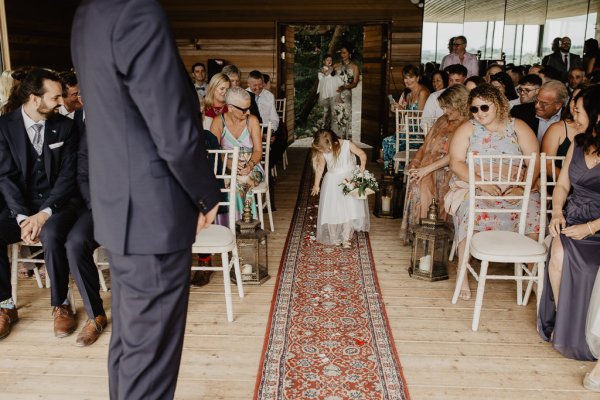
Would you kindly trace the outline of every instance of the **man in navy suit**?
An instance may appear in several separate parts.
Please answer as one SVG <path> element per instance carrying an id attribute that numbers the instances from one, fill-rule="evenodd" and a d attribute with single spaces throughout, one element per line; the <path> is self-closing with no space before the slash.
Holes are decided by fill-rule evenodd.
<path id="1" fill-rule="evenodd" d="M 19 318 L 12 299 L 11 274 L 7 253 L 7 245 L 21 240 L 29 244 L 42 243 L 47 271 L 51 280 L 51 302 L 54 318 L 54 332 L 57 337 L 67 336 L 76 329 L 76 321 L 67 301 L 69 270 L 64 246 L 68 232 L 76 218 L 75 176 L 77 149 L 77 137 L 71 120 L 57 113 L 62 101 L 62 87 L 59 78 L 54 72 L 44 69 L 35 68 L 29 71 L 13 95 L 15 102 L 23 105 L 0 118 L 0 191 L 8 207 L 0 213 L 0 339 L 10 334 L 10 328 Z"/>
<path id="2" fill-rule="evenodd" d="M 109 353 L 109 387 L 111 399 L 173 399 L 180 363 L 189 293 L 191 249 L 197 230 L 210 224 L 216 215 L 220 193 L 204 147 L 197 95 L 180 59 L 164 13 L 155 0 L 83 0 L 76 13 L 72 29 L 72 55 L 86 107 L 86 128 L 89 150 L 89 175 L 95 239 L 110 251 L 112 300 L 112 334 Z"/>
<path id="3" fill-rule="evenodd" d="M 582 61 L 580 56 L 570 52 L 571 44 L 571 39 L 568 37 L 563 37 L 560 41 L 560 47 L 551 54 L 544 57 L 542 61 L 542 65 L 551 67 L 560 72 L 562 82 L 566 82 L 568 77 L 568 72 L 574 67 L 582 67 Z"/>

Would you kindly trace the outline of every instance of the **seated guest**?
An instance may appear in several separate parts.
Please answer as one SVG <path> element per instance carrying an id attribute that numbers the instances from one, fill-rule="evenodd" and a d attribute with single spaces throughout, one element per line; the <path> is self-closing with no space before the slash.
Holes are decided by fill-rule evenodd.
<path id="1" fill-rule="evenodd" d="M 88 150 L 83 113 L 75 112 L 75 118 L 79 133 L 79 149 L 77 163 L 77 185 L 84 204 L 78 211 L 78 218 L 68 234 L 65 246 L 71 273 L 76 283 L 82 298 L 88 318 L 86 323 L 76 339 L 76 345 L 82 347 L 88 346 L 94 343 L 107 326 L 107 319 L 100 293 L 100 282 L 97 267 L 94 261 L 93 254 L 99 245 L 94 238 L 94 231 L 89 184 Z"/>
<path id="2" fill-rule="evenodd" d="M 508 64 L 505 71 L 511 78 L 513 82 L 513 86 L 515 86 L 516 87 L 523 76 L 523 70 L 524 70 L 522 66 L 516 66 L 513 64 Z"/>
<path id="3" fill-rule="evenodd" d="M 218 116 L 228 111 L 225 101 L 225 95 L 228 89 L 232 86 L 228 76 L 222 73 L 217 73 L 210 80 L 204 100 L 202 114 L 203 112 L 203 125 L 204 129 L 209 129 L 213 120 Z"/>
<path id="4" fill-rule="evenodd" d="M 227 111 L 218 118 L 215 118 L 212 122 L 210 131 L 214 134 L 223 149 L 232 149 L 239 146 L 241 151 L 252 153 L 246 162 L 240 154 L 240 165 L 238 169 L 238 190 L 237 210 L 239 214 L 243 208 L 243 191 L 260 183 L 264 179 L 265 173 L 261 165 L 262 153 L 262 136 L 258 119 L 249 113 L 250 105 L 250 94 L 245 90 L 239 87 L 233 87 L 227 91 L 226 97 Z"/>
<path id="5" fill-rule="evenodd" d="M 450 167 L 455 175 L 450 182 L 450 189 L 444 200 L 444 206 L 447 212 L 454 216 L 455 236 L 458 242 L 458 266 L 462 265 L 465 248 L 465 240 L 467 236 L 469 208 L 468 187 L 469 178 L 467 162 L 467 152 L 473 152 L 479 155 L 497 154 L 528 155 L 539 152 L 539 146 L 533 132 L 523 121 L 510 117 L 508 99 L 497 89 L 487 83 L 472 90 L 469 95 L 469 102 L 472 119 L 459 127 L 454 135 L 450 147 Z M 494 230 L 517 231 L 520 222 L 509 213 L 490 214 L 489 218 L 475 218 L 474 231 Z M 539 193 L 532 193 L 530 197 L 525 233 L 537 239 L 537 235 L 540 203 Z M 488 185 L 479 187 L 485 193 L 495 196 L 501 196 L 522 195 L 523 187 L 501 187 L 497 185 Z M 512 209 L 520 206 L 510 200 L 496 201 L 492 204 L 486 200 L 481 200 L 483 207 Z M 468 273 L 463 281 L 456 284 L 461 285 L 460 298 L 467 300 L 471 295 L 468 280 Z M 536 162 L 534 176 L 539 173 L 539 166 Z M 479 171 L 479 163 L 475 170 Z"/>
<path id="6" fill-rule="evenodd" d="M 426 218 L 429 206 L 435 196 L 439 204 L 443 205 L 443 198 L 448 190 L 448 183 L 452 174 L 448 167 L 449 161 L 448 149 L 452 137 L 456 129 L 468 119 L 468 107 L 467 103 L 469 91 L 462 85 L 454 85 L 443 92 L 437 100 L 445 113 L 437 119 L 427 136 L 408 167 L 409 179 L 407 201 L 400 230 L 400 235 L 406 245 L 411 238 L 415 227 L 419 225 L 421 218 Z M 440 218 L 445 220 L 446 214 L 442 206 L 441 206 Z"/>
<path id="7" fill-rule="evenodd" d="M 552 201 L 552 217 L 548 227 L 553 238 L 539 307 L 538 324 L 538 332 L 544 340 L 552 342 L 553 347 L 566 357 L 581 360 L 594 360 L 585 338 L 585 323 L 591 295 L 600 262 L 600 237 L 597 233 L 600 229 L 600 169 L 596 168 L 600 160 L 600 132 L 598 131 L 600 119 L 600 87 L 594 86 L 577 94 L 575 101 L 575 119 L 583 133 L 576 136 L 567 154 L 563 170 L 554 189 Z M 572 187 L 573 193 L 567 196 Z"/>
<path id="8" fill-rule="evenodd" d="M 562 81 L 560 72 L 554 68 L 550 66 L 545 67 L 539 71 L 539 75 L 544 83 L 548 81 L 549 80 L 555 80 Z"/>
<path id="9" fill-rule="evenodd" d="M 508 74 L 504 72 L 500 72 L 495 74 L 490 77 L 490 83 L 497 88 L 506 96 L 509 101 L 509 105 L 512 109 L 513 106 L 518 104 L 519 97 L 516 92 L 513 84 L 512 80 Z"/>
<path id="10" fill-rule="evenodd" d="M 7 103 L 13 87 L 15 83 L 14 79 L 12 76 L 12 71 L 6 70 L 0 75 L 0 109 Z"/>
<path id="11" fill-rule="evenodd" d="M 269 168 L 275 166 L 282 158 L 288 144 L 287 133 L 280 125 L 280 119 L 275 106 L 275 99 L 272 93 L 264 89 L 263 74 L 256 70 L 250 72 L 247 79 L 248 91 L 254 94 L 263 123 L 271 122 L 272 131 Z"/>
<path id="12" fill-rule="evenodd" d="M 267 91 L 272 92 L 272 87 L 271 89 L 272 83 L 270 77 L 270 75 L 262 73 L 263 79 L 263 89 Z"/>
<path id="13" fill-rule="evenodd" d="M 519 96 L 519 104 L 532 103 L 534 102 L 536 97 L 543 82 L 539 75 L 529 74 L 520 79 L 519 86 L 516 90 Z"/>
<path id="14" fill-rule="evenodd" d="M 568 97 L 566 86 L 562 82 L 555 80 L 550 80 L 542 85 L 534 102 L 518 105 L 512 108 L 510 113 L 514 117 L 523 120 L 536 134 L 540 144 L 546 131 L 551 124 L 560 120 L 562 108 L 566 104 Z"/>
<path id="15" fill-rule="evenodd" d="M 544 67 L 541 65 L 536 65 L 538 64 L 531 66 L 528 71 L 528 74 L 539 75 L 539 73 Z"/>
<path id="16" fill-rule="evenodd" d="M 391 107 L 391 111 L 402 110 L 422 110 L 429 95 L 429 91 L 426 86 L 420 83 L 421 77 L 419 68 L 409 64 L 403 68 L 403 77 L 405 88 L 397 102 L 392 103 Z M 388 163 L 393 162 L 393 157 L 396 152 L 404 149 L 404 142 L 400 141 L 400 149 L 396 150 L 396 134 L 383 138 L 382 145 L 384 160 L 384 168 L 387 168 Z M 405 136 L 402 134 L 401 138 Z"/>
<path id="17" fill-rule="evenodd" d="M 444 89 L 448 87 L 449 79 L 448 74 L 444 71 L 435 71 L 432 75 L 431 82 L 433 91 L 436 92 Z"/>
<path id="18" fill-rule="evenodd" d="M 469 92 L 475 88 L 487 82 L 481 77 L 479 76 L 472 76 L 467 79 L 466 79 L 464 84 L 466 88 Z"/>
<path id="19" fill-rule="evenodd" d="M 497 63 L 493 63 L 493 64 L 488 65 L 484 79 L 486 83 L 491 83 L 491 76 L 503 71 L 503 67 Z"/>
<path id="20" fill-rule="evenodd" d="M 575 103 L 574 99 L 583 88 L 582 86 L 575 89 L 568 103 L 561 115 L 561 120 L 552 124 L 548 129 L 542 140 L 541 147 L 541 152 L 546 153 L 547 156 L 559 156 L 563 157 L 567 155 L 567 152 L 576 135 L 580 132 L 580 127 L 574 119 L 575 109 Z M 555 161 L 555 176 L 558 177 L 562 166 L 562 161 Z M 547 161 L 547 172 L 548 176 L 553 176 L 552 165 L 552 161 Z"/>
<path id="21" fill-rule="evenodd" d="M 580 85 L 585 83 L 585 76 L 586 78 L 585 70 L 581 67 L 577 67 L 570 68 L 568 75 L 568 83 L 567 88 L 570 95 L 574 89 Z"/>
<path id="22" fill-rule="evenodd" d="M 231 82 L 231 87 L 237 87 L 241 86 L 241 72 L 237 66 L 232 64 L 230 64 L 223 67 L 222 72 L 228 76 Z M 253 92 L 249 92 L 251 99 L 250 114 L 258 118 L 260 124 L 263 122 L 261 118 L 257 103 Z"/>
<path id="23" fill-rule="evenodd" d="M 436 99 L 440 96 L 444 89 L 442 89 L 430 94 L 423 108 L 422 122 L 425 124 L 431 125 L 436 118 L 440 117 L 443 113 Z M 449 65 L 444 71 L 448 74 L 448 87 L 458 84 L 463 84 L 467 78 L 467 68 L 459 64 Z"/>
<path id="24" fill-rule="evenodd" d="M 198 62 L 198 63 L 193 64 L 191 70 L 193 83 L 199 99 L 199 103 L 202 104 L 208 88 L 206 69 L 203 63 Z"/>
<path id="25" fill-rule="evenodd" d="M 74 118 L 74 115 L 77 110 L 81 110 L 83 107 L 80 96 L 77 78 L 75 72 L 70 69 L 59 74 L 63 87 L 63 103 L 59 109 L 59 113 L 72 119 Z"/>
<path id="26" fill-rule="evenodd" d="M 0 339 L 10 334 L 11 326 L 18 320 L 18 313 L 12 298 L 11 273 L 6 246 L 23 240 L 27 244 L 42 243 L 44 250 L 44 260 L 51 282 L 51 304 L 53 308 L 55 337 L 65 337 L 76 329 L 76 321 L 67 299 L 69 276 L 68 262 L 65 250 L 66 237 L 76 218 L 77 202 L 74 195 L 77 151 L 77 138 L 73 128 L 73 121 L 59 114 L 58 110 L 62 102 L 62 85 L 57 74 L 46 69 L 34 68 L 29 71 L 12 96 L 21 103 L 21 107 L 0 117 L 0 191 L 7 205 L 0 215 Z"/>

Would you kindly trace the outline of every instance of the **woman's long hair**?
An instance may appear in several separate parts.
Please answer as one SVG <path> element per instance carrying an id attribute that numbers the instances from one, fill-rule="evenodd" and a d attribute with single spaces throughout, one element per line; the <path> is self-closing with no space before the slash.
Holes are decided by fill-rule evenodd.
<path id="1" fill-rule="evenodd" d="M 222 73 L 217 73 L 211 78 L 209 83 L 207 87 L 207 91 L 204 100 L 204 105 L 205 109 L 207 109 L 214 106 L 215 102 L 215 91 L 222 83 L 227 82 L 231 83 L 228 76 Z"/>
<path id="2" fill-rule="evenodd" d="M 321 129 L 314 134 L 313 141 L 311 148 L 311 154 L 313 169 L 316 171 L 323 161 L 319 154 L 331 151 L 335 162 L 336 161 L 341 148 L 338 136 L 331 130 L 327 129 Z"/>
<path id="3" fill-rule="evenodd" d="M 581 91 L 575 98 L 575 103 L 582 97 L 584 110 L 588 116 L 589 124 L 585 131 L 574 138 L 577 145 L 583 147 L 584 153 L 592 146 L 596 148 L 594 152 L 596 155 L 600 156 L 600 122 L 598 122 L 600 115 L 600 85 L 594 85 Z"/>

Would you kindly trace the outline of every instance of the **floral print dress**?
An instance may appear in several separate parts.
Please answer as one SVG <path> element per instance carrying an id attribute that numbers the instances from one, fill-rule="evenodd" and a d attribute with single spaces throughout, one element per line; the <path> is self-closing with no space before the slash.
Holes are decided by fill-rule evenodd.
<path id="1" fill-rule="evenodd" d="M 405 151 L 405 134 L 400 134 L 399 150 L 396 149 L 396 136 L 394 132 L 394 134 L 386 137 L 382 141 L 382 145 L 384 164 L 384 170 L 387 170 L 389 162 L 393 162 L 393 158 L 397 151 Z M 418 105 L 418 99 L 413 103 L 408 104 L 403 93 L 399 101 L 400 107 L 406 110 L 419 110 Z M 411 143 L 410 148 L 413 149 L 418 149 L 421 144 L 419 143 Z"/>
<path id="2" fill-rule="evenodd" d="M 486 155 L 502 154 L 513 155 L 522 155 L 514 127 L 514 119 L 508 124 L 503 132 L 489 132 L 483 125 L 472 119 L 474 130 L 470 140 L 468 151 L 475 154 Z M 450 183 L 450 190 L 445 199 L 445 208 L 454 216 L 455 234 L 460 242 L 467 237 L 469 206 L 468 188 L 468 184 L 453 176 Z M 475 215 L 474 232 L 490 230 L 518 231 L 519 219 L 519 213 L 479 213 Z M 525 234 L 539 233 L 540 192 L 531 192 L 526 219 Z M 489 200 L 479 200 L 483 207 L 509 209 L 519 209 L 519 204 L 512 204 L 507 201 L 499 201 L 494 204 L 489 204 Z M 452 203 L 455 203 L 458 199 L 462 201 L 454 213 Z M 457 199 L 456 194 L 464 193 L 464 197 Z M 451 196 L 454 200 L 450 201 Z"/>
<path id="3" fill-rule="evenodd" d="M 333 97 L 334 103 L 332 109 L 332 114 L 331 129 L 341 138 L 348 139 L 352 139 L 352 90 L 346 90 L 341 91 L 338 96 Z M 347 64 L 341 63 L 339 67 L 336 70 L 336 75 L 340 76 L 344 85 L 351 84 L 354 80 L 354 73 L 351 67 L 351 63 Z"/>

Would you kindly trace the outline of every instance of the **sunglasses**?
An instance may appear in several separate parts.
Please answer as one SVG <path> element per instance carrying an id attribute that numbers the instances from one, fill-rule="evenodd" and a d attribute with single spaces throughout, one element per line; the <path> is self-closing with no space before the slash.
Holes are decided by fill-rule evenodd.
<path id="1" fill-rule="evenodd" d="M 490 106 L 486 104 L 484 104 L 480 106 L 471 106 L 469 109 L 469 111 L 473 114 L 477 114 L 479 111 L 480 110 L 483 112 L 488 112 L 490 108 Z"/>
<path id="2" fill-rule="evenodd" d="M 245 114 L 247 112 L 250 110 L 250 107 L 244 108 L 239 107 L 233 104 L 227 104 L 231 106 L 232 106 L 237 109 L 241 111 L 241 112 Z"/>

